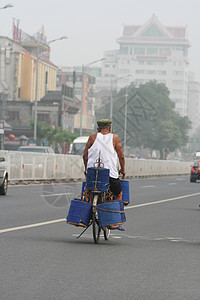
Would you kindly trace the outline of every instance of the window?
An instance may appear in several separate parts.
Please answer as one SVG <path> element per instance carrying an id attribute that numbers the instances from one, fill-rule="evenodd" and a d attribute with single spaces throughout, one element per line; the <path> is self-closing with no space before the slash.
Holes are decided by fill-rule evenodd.
<path id="1" fill-rule="evenodd" d="M 129 69 L 120 69 L 119 72 L 119 74 L 128 74 L 129 73 Z"/>
<path id="2" fill-rule="evenodd" d="M 150 56 L 154 56 L 158 55 L 158 48 L 147 48 L 147 55 Z"/>
<path id="3" fill-rule="evenodd" d="M 136 70 L 136 74 L 144 74 L 145 71 L 143 70 Z"/>
<path id="4" fill-rule="evenodd" d="M 173 80 L 173 84 L 178 85 L 184 85 L 184 81 L 182 80 Z"/>
<path id="5" fill-rule="evenodd" d="M 160 52 L 160 56 L 169 56 L 171 53 L 169 48 L 161 48 L 159 52 Z"/>
<path id="6" fill-rule="evenodd" d="M 138 64 L 142 65 L 146 64 L 144 65 L 164 65 L 164 61 L 147 60 L 143 61 L 145 60 L 140 60 L 139 59 Z"/>
<path id="7" fill-rule="evenodd" d="M 128 47 L 121 47 L 120 52 L 120 54 L 124 54 L 122 55 L 127 54 L 128 54 Z"/>
<path id="8" fill-rule="evenodd" d="M 76 75 L 76 81 L 78 82 L 82 82 L 82 75 Z"/>
<path id="9" fill-rule="evenodd" d="M 179 76 L 180 75 L 184 75 L 184 72 L 182 71 L 175 71 L 174 70 L 173 75 Z"/>
<path id="10" fill-rule="evenodd" d="M 172 93 L 177 94 L 182 94 L 184 92 L 180 89 L 174 89 L 173 88 Z"/>
<path id="11" fill-rule="evenodd" d="M 37 115 L 38 121 L 44 122 L 45 123 L 49 123 L 49 114 L 38 113 Z"/>
<path id="12" fill-rule="evenodd" d="M 68 75 L 66 76 L 67 78 L 65 79 L 69 82 L 73 82 L 73 75 Z"/>
<path id="13" fill-rule="evenodd" d="M 155 72 L 157 73 L 155 74 L 160 75 L 166 75 L 167 72 L 165 71 L 159 70 Z"/>
<path id="14" fill-rule="evenodd" d="M 145 55 L 145 48 L 139 47 L 138 47 L 134 49 L 134 54 L 137 55 Z"/>
<path id="15" fill-rule="evenodd" d="M 10 121 L 19 121 L 19 112 L 15 111 L 7 111 L 7 120 Z"/>

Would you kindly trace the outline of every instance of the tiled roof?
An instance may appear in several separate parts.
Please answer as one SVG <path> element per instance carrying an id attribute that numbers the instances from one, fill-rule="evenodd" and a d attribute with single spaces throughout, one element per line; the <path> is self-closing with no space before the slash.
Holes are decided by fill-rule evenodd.
<path id="1" fill-rule="evenodd" d="M 170 31 L 171 34 L 176 38 L 185 38 L 186 34 L 186 28 L 184 27 L 167 27 L 167 30 Z"/>
<path id="2" fill-rule="evenodd" d="M 130 26 L 124 26 L 123 32 L 123 36 L 130 36 L 134 34 L 141 26 L 137 26 L 133 25 L 134 26 L 128 25 Z"/>

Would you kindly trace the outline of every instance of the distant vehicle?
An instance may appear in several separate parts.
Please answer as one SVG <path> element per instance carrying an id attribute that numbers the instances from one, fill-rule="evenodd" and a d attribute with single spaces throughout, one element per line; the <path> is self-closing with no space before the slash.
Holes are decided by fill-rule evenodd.
<path id="1" fill-rule="evenodd" d="M 81 136 L 77 138 L 76 138 L 70 146 L 70 149 L 68 153 L 70 154 L 77 155 L 82 155 L 84 151 L 86 143 L 87 143 L 89 136 Z"/>
<path id="2" fill-rule="evenodd" d="M 6 168 L 5 159 L 4 157 L 0 157 L 0 195 L 6 195 L 8 187 L 8 173 Z"/>
<path id="3" fill-rule="evenodd" d="M 55 153 L 53 149 L 54 148 L 43 146 L 22 146 L 20 147 L 19 147 L 17 151 L 24 152 L 33 152 L 42 153 L 53 154 Z"/>
<path id="4" fill-rule="evenodd" d="M 191 168 L 190 175 L 190 182 L 197 182 L 195 181 L 200 180 L 200 175 L 197 174 L 196 171 L 198 167 L 198 160 L 195 160 L 195 161 L 192 166 Z"/>
<path id="5" fill-rule="evenodd" d="M 200 156 L 200 152 L 198 150 L 195 154 L 195 160 L 198 160 Z"/>

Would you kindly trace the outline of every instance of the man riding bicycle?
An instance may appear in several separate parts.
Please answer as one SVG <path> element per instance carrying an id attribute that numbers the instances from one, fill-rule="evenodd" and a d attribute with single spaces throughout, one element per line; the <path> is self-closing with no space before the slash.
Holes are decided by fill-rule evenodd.
<path id="1" fill-rule="evenodd" d="M 125 159 L 120 139 L 118 135 L 111 133 L 111 127 L 112 121 L 107 119 L 102 119 L 97 122 L 98 127 L 97 129 L 98 133 L 91 134 L 85 147 L 83 158 L 85 169 L 84 173 L 86 177 L 87 173 L 87 168 L 93 167 L 97 160 L 99 153 L 100 153 L 102 164 L 103 162 L 105 168 L 110 170 L 110 176 L 109 180 L 111 192 L 115 195 L 115 200 L 122 200 L 122 188 L 121 183 L 119 178 L 119 174 L 123 174 L 123 180 L 125 177 Z M 111 225 L 108 229 L 116 229 L 124 231 L 123 227 L 120 225 Z M 118 173 L 117 166 L 117 156 L 121 167 Z"/>

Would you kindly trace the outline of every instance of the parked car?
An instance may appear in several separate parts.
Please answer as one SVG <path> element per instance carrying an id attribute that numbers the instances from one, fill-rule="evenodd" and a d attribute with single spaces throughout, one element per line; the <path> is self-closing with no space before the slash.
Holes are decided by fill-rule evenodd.
<path id="1" fill-rule="evenodd" d="M 200 174 L 199 176 L 196 172 L 198 167 L 198 160 L 195 160 L 192 166 L 191 167 L 190 178 L 190 182 L 196 182 L 196 180 L 200 180 Z"/>
<path id="2" fill-rule="evenodd" d="M 31 152 L 44 153 L 53 154 L 55 153 L 53 149 L 54 148 L 43 146 L 22 146 L 18 148 L 18 151 L 23 152 Z"/>
<path id="3" fill-rule="evenodd" d="M 6 195 L 8 187 L 8 173 L 6 168 L 5 159 L 4 157 L 0 157 L 0 195 Z"/>

